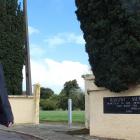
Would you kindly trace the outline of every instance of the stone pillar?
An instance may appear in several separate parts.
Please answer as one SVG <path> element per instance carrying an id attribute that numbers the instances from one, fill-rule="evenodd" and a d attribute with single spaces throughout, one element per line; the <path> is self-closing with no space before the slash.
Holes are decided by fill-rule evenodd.
<path id="1" fill-rule="evenodd" d="M 82 78 L 84 78 L 85 84 L 85 127 L 89 129 L 90 127 L 90 102 L 88 90 L 89 90 L 91 81 L 95 80 L 94 79 L 94 76 L 89 74 L 90 75 L 83 75 Z"/>
<path id="2" fill-rule="evenodd" d="M 35 110 L 34 114 L 35 112 L 34 118 L 34 122 L 35 124 L 39 124 L 39 109 L 40 95 L 40 84 L 35 84 L 34 87 L 34 104 Z"/>
<path id="3" fill-rule="evenodd" d="M 116 93 L 112 92 L 107 89 L 98 87 L 94 84 L 94 80 L 93 76 L 89 75 L 85 75 L 84 77 L 86 86 L 86 101 L 85 105 L 86 109 L 85 114 L 87 118 L 86 119 L 88 126 L 90 130 L 90 135 L 93 136 L 108 138 L 120 139 L 133 140 L 139 140 L 140 138 L 140 85 L 131 87 L 129 90 L 121 92 L 122 93 Z"/>

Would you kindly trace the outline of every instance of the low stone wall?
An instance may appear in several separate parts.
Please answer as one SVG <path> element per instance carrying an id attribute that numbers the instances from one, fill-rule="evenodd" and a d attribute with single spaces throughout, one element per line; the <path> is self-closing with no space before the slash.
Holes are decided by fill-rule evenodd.
<path id="1" fill-rule="evenodd" d="M 14 117 L 14 123 L 17 124 L 23 124 L 27 123 L 34 124 L 39 124 L 39 108 L 40 92 L 40 88 L 39 84 L 35 84 L 37 85 L 34 85 L 34 92 L 33 96 L 25 96 L 27 95 L 21 96 L 9 96 L 9 100 L 11 105 Z"/>
<path id="2" fill-rule="evenodd" d="M 87 116 L 86 121 L 86 128 L 87 126 L 90 130 L 90 134 L 91 136 L 95 136 L 111 138 L 123 139 L 134 140 L 139 140 L 140 138 L 140 114 L 135 114 L 115 113 L 104 113 L 104 98 L 107 97 L 121 97 L 136 96 L 140 96 L 140 88 L 139 86 L 131 88 L 131 89 L 125 92 L 119 93 L 114 93 L 109 91 L 109 90 L 102 88 L 98 88 L 94 83 L 94 77 L 91 75 L 87 75 L 89 76 L 84 76 L 86 89 L 86 99 L 85 103 L 86 107 L 85 116 Z"/>

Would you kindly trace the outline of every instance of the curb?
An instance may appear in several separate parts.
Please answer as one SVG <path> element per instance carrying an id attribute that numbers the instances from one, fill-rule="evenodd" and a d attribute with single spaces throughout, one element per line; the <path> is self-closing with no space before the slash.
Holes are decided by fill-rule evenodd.
<path id="1" fill-rule="evenodd" d="M 22 132 L 15 130 L 9 130 L 0 128 L 1 131 L 13 132 L 16 133 L 27 136 L 37 138 L 39 140 L 43 140 L 45 139 L 36 135 L 30 134 L 23 132 Z"/>

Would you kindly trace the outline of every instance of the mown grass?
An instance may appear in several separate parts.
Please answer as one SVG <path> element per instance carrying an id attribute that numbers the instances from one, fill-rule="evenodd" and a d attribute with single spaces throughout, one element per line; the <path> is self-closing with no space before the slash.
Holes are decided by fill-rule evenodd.
<path id="1" fill-rule="evenodd" d="M 40 111 L 40 122 L 68 122 L 68 112 L 66 111 Z M 72 114 L 72 118 L 73 122 L 78 123 L 84 123 L 84 117 L 85 119 L 84 115 L 84 111 L 73 111 Z"/>

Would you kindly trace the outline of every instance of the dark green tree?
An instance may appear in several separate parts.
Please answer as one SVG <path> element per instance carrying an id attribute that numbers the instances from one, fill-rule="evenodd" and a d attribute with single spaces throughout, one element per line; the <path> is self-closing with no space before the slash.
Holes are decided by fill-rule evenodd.
<path id="1" fill-rule="evenodd" d="M 18 4 L 18 0 L 0 0 L 0 62 L 3 64 L 5 77 L 8 91 L 8 94 L 22 94 L 22 79 L 23 79 L 22 75 L 22 71 L 24 63 L 24 17 L 23 12 L 21 9 L 20 5 Z"/>
<path id="2" fill-rule="evenodd" d="M 65 94 L 68 98 L 70 95 L 70 94 L 79 89 L 79 86 L 76 80 L 74 80 L 76 79 L 65 82 L 64 87 L 62 90 L 60 94 Z"/>
<path id="3" fill-rule="evenodd" d="M 53 94 L 54 96 L 54 91 L 52 89 L 48 88 L 41 87 L 40 96 L 41 99 L 47 99 L 51 97 Z"/>
<path id="4" fill-rule="evenodd" d="M 55 110 L 59 109 L 59 95 L 55 94 L 51 95 L 49 98 L 43 99 L 40 100 L 40 106 L 42 110 Z"/>
<path id="5" fill-rule="evenodd" d="M 59 98 L 60 96 L 59 100 L 59 104 L 60 108 L 63 108 L 61 109 L 66 110 L 68 106 L 68 99 L 71 98 L 72 100 L 73 109 L 82 109 L 83 111 L 84 107 L 83 108 L 84 104 L 84 99 L 83 101 L 84 95 L 78 84 L 76 80 L 72 80 L 70 81 L 65 82 L 64 87 L 60 93 Z"/>
<path id="6" fill-rule="evenodd" d="M 89 61 L 94 75 L 95 75 L 95 84 L 100 87 L 105 87 L 115 92 L 120 92 L 129 89 L 129 87 L 135 85 L 140 84 L 140 0 L 76 0 L 77 12 L 76 10 L 77 17 L 81 24 L 81 28 L 84 34 L 84 38 L 86 42 L 86 51 L 89 57 Z"/>

